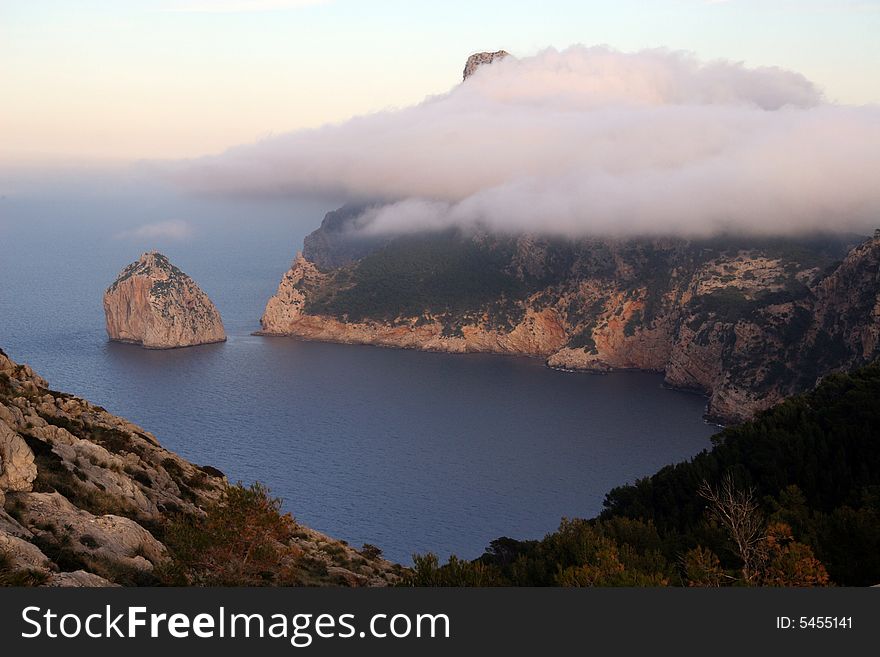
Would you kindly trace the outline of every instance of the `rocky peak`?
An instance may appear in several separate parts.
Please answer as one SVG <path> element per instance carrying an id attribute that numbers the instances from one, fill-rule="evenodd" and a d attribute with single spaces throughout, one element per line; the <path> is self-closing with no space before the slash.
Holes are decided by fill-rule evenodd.
<path id="1" fill-rule="evenodd" d="M 503 50 L 492 52 L 482 52 L 471 55 L 467 60 L 463 73 L 463 80 L 465 80 L 475 73 L 478 68 L 483 65 L 490 64 L 497 60 L 510 56 L 510 53 Z"/>
<path id="2" fill-rule="evenodd" d="M 315 265 L 298 252 L 290 269 L 283 277 L 276 293 L 267 304 L 265 311 L 261 319 L 261 333 L 267 335 L 286 334 L 297 319 L 303 315 L 307 290 L 320 285 L 324 277 Z"/>
<path id="3" fill-rule="evenodd" d="M 319 228 L 305 237 L 303 244 L 303 256 L 323 270 L 339 267 L 355 261 L 384 246 L 392 238 L 388 235 L 368 235 L 359 229 L 359 219 L 371 206 L 357 204 L 349 204 L 326 214 Z"/>
<path id="4" fill-rule="evenodd" d="M 138 260 L 125 267 L 104 294 L 104 303 L 107 331 L 111 340 L 135 343 L 147 348 L 162 349 L 220 342 L 226 339 L 221 317 L 211 300 L 194 281 L 159 252 L 153 251 L 143 254 Z"/>
<path id="5" fill-rule="evenodd" d="M 189 278 L 180 269 L 173 265 L 167 257 L 157 251 L 146 252 L 136 261 L 125 267 L 108 289 L 108 292 L 113 292 L 123 283 L 134 277 L 145 277 L 157 282 L 161 281 L 174 282 L 179 282 Z"/>
<path id="6" fill-rule="evenodd" d="M 168 258 L 156 250 L 143 253 L 139 259 L 130 266 L 138 272 L 148 272 L 152 273 L 161 272 L 167 276 L 178 275 L 183 273 L 170 262 Z"/>

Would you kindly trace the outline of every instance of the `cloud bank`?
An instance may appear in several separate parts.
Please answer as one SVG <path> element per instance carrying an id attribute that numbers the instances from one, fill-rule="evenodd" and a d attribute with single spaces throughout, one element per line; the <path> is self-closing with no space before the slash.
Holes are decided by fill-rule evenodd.
<path id="1" fill-rule="evenodd" d="M 378 203 L 359 223 L 368 232 L 406 232 L 454 225 L 571 235 L 604 234 L 707 234 L 729 231 L 781 234 L 817 230 L 871 230 L 880 223 L 880 107 L 842 107 L 826 103 L 820 91 L 802 75 L 776 68 L 750 68 L 724 61 L 703 63 L 686 53 L 658 50 L 626 54 L 605 47 L 574 47 L 559 52 L 552 49 L 522 60 L 510 58 L 486 66 L 448 93 L 428 98 L 417 106 L 354 118 L 344 123 L 290 133 L 184 164 L 174 175 L 193 191 L 256 195 L 317 195 Z"/>
<path id="2" fill-rule="evenodd" d="M 154 239 L 178 241 L 187 239 L 193 235 L 193 230 L 191 226 L 188 222 L 176 220 L 167 221 L 145 224 L 133 229 L 120 232 L 116 235 L 116 239 Z"/>
<path id="3" fill-rule="evenodd" d="M 295 9 L 322 4 L 326 4 L 332 0 L 198 0 L 190 2 L 174 3 L 167 6 L 163 11 L 179 13 L 236 13 L 269 11 L 287 9 Z"/>

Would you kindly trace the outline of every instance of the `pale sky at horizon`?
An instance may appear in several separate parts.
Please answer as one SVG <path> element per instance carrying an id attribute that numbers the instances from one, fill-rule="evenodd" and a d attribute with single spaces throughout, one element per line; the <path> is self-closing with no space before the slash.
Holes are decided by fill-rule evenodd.
<path id="1" fill-rule="evenodd" d="M 443 93 L 459 81 L 465 58 L 473 51 L 503 48 L 518 56 L 531 55 L 546 47 L 605 44 L 627 51 L 661 47 L 693 51 L 702 59 L 726 58 L 753 66 L 778 66 L 798 71 L 817 83 L 832 103 L 880 105 L 880 0 L 671 0 L 600 2 L 568 0 L 521 1 L 323 0 L 0 0 L 0 164 L 194 157 L 299 128 L 313 127 L 377 110 L 414 104 L 431 94 Z"/>

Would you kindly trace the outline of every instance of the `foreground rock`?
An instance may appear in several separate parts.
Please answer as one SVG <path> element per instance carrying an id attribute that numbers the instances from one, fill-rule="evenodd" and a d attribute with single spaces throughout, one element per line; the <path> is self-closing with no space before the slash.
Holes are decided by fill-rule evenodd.
<path id="1" fill-rule="evenodd" d="M 105 311 L 107 332 L 111 340 L 135 343 L 151 349 L 166 349 L 221 342 L 227 340 L 220 314 L 205 292 L 189 277 L 158 252 L 150 252 L 142 255 L 140 259 L 125 268 L 104 294 L 103 303 Z"/>
<path id="2" fill-rule="evenodd" d="M 41 584 L 51 586 L 101 586 L 166 583 L 157 574 L 173 565 L 174 553 L 166 547 L 169 522 L 188 528 L 223 499 L 230 488 L 222 474 L 214 468 L 197 466 L 162 448 L 151 433 L 86 401 L 48 388 L 48 384 L 27 366 L 16 364 L 0 350 L 0 584 Z M 385 585 L 398 581 L 401 569 L 368 550 L 362 552 L 287 519 L 291 531 L 278 551 L 287 556 L 288 582 L 322 585 Z M 201 550 L 219 547 L 201 544 Z"/>

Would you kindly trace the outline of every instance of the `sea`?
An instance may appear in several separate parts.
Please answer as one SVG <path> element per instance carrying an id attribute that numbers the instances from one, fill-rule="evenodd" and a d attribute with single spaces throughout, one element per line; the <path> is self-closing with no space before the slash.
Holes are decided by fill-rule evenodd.
<path id="1" fill-rule="evenodd" d="M 0 346 L 16 361 L 29 364 L 55 388 L 84 397 L 154 432 L 165 447 L 196 463 L 216 466 L 234 482 L 264 482 L 298 521 L 358 547 L 366 542 L 380 547 L 387 558 L 409 565 L 414 553 L 475 559 L 495 537 L 537 539 L 556 529 L 562 517 L 592 517 L 601 511 L 606 492 L 705 450 L 717 428 L 704 422 L 705 398 L 665 388 L 661 375 L 639 372 L 598 375 L 552 371 L 539 359 L 478 354 L 453 355 L 254 336 L 263 309 L 308 233 L 319 225 L 324 213 L 342 204 L 336 199 L 200 197 L 188 194 L 144 168 L 97 169 L 0 171 Z M 101 294 L 124 266 L 152 248 L 162 251 L 208 293 L 220 310 L 229 337 L 227 343 L 166 351 L 154 351 L 107 341 Z"/>

